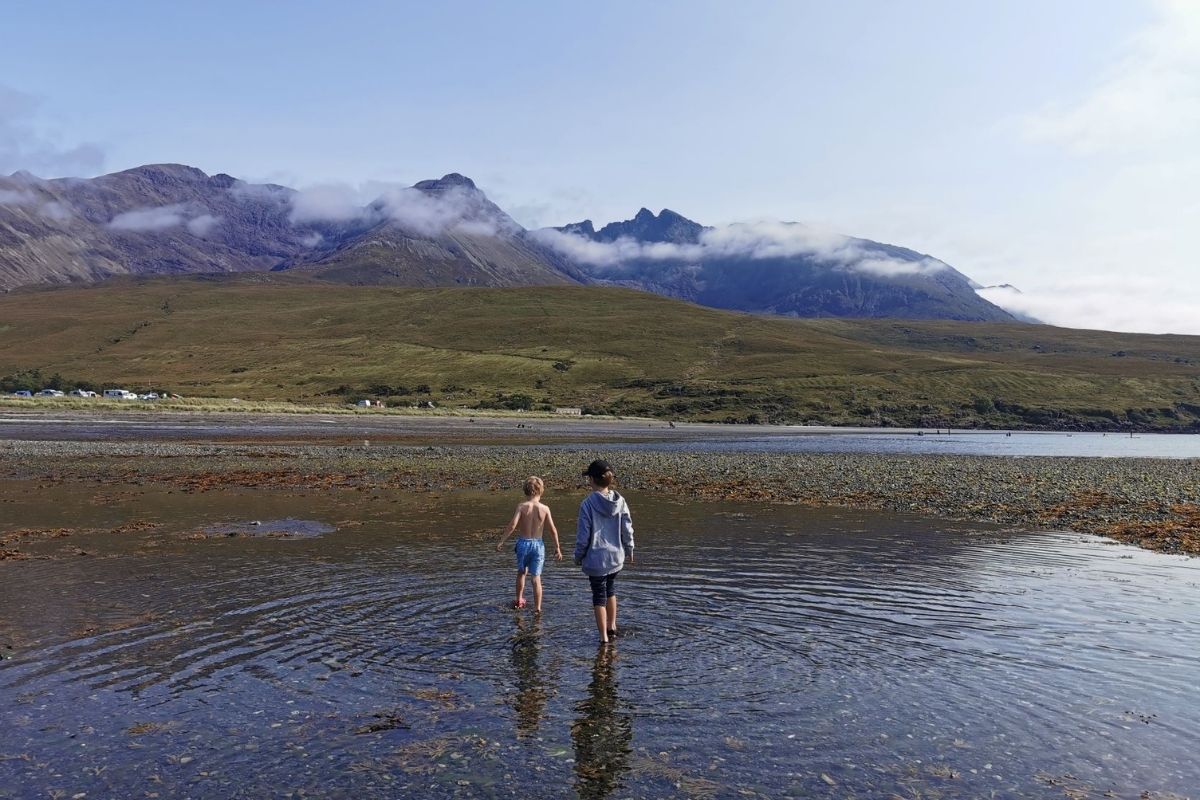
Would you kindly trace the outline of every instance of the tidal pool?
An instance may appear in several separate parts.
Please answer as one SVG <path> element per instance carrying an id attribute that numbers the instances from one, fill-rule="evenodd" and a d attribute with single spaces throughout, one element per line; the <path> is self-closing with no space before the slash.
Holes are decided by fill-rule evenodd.
<path id="1" fill-rule="evenodd" d="M 1076 535 L 1012 531 L 872 513 L 744 504 L 700 504 L 632 493 L 639 561 L 619 579 L 622 635 L 613 649 L 597 649 L 586 583 L 569 561 L 547 563 L 545 615 L 510 611 L 511 552 L 495 553 L 494 541 L 518 497 L 494 493 L 224 491 L 189 494 L 147 488 L 7 487 L 0 532 L 31 528 L 74 530 L 23 548 L 43 558 L 0 565 L 0 797 L 445 797 L 1015 797 L 1194 797 L 1199 786 L 1200 563 Z M 301 520 L 325 535 L 291 540 L 204 534 L 237 529 L 248 520 Z M 569 547 L 578 494 L 548 496 Z"/>

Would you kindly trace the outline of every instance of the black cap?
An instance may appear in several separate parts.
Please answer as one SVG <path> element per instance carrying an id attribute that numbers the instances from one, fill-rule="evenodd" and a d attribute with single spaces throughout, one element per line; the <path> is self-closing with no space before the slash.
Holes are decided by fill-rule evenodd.
<path id="1" fill-rule="evenodd" d="M 592 478 L 597 480 L 603 477 L 606 472 L 613 472 L 608 462 L 602 459 L 598 459 L 591 462 L 587 469 L 581 475 Z"/>

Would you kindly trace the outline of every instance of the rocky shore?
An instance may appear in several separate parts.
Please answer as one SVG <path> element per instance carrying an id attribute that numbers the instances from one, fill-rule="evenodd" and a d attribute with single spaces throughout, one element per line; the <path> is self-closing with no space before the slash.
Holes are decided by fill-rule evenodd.
<path id="1" fill-rule="evenodd" d="M 427 491 L 460 488 L 515 490 L 527 474 L 541 474 L 553 490 L 577 488 L 580 467 L 597 455 L 614 461 L 624 488 L 707 500 L 730 500 L 873 509 L 995 523 L 1026 529 L 1068 530 L 1101 535 L 1161 552 L 1200 554 L 1200 465 L 1193 460 L 1050 457 L 1019 458 L 945 455 L 702 453 L 650 451 L 614 446 L 594 449 L 554 446 L 469 445 L 444 446 L 172 443 L 146 442 L 32 442 L 0 441 L 0 477 L 54 484 L 77 481 L 93 485 L 158 484 L 193 493 L 228 488 L 302 488 L 352 492 L 381 488 Z"/>

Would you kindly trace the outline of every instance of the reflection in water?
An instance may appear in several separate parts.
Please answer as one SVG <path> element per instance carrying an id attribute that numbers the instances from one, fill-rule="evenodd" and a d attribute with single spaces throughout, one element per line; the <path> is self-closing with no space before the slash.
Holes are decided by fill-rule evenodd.
<path id="1" fill-rule="evenodd" d="M 532 738 L 537 735 L 539 724 L 545 716 L 546 704 L 551 692 L 539 663 L 542 631 L 540 618 L 535 617 L 531 622 L 517 615 L 516 630 L 511 643 L 511 654 L 513 667 L 517 677 L 517 691 L 514 702 L 516 718 L 516 729 L 518 738 Z"/>
<path id="2" fill-rule="evenodd" d="M 465 492 L 446 495 L 216 491 L 194 494 L 137 488 L 137 513 L 161 526 L 147 531 L 44 539 L 39 551 L 53 558 L 0 563 L 0 799 L 59 796 L 133 797 L 148 785 L 164 797 L 218 798 L 299 796 L 560 799 L 569 785 L 583 798 L 758 797 L 1062 797 L 1065 789 L 1093 797 L 1194 796 L 1200 777 L 1194 742 L 1200 740 L 1200 562 L 1108 544 L 1071 534 L 1029 534 L 894 515 L 726 503 L 684 503 L 644 495 L 637 505 L 654 547 L 627 580 L 629 620 L 647 635 L 621 638 L 619 664 L 608 650 L 595 655 L 591 612 L 572 569 L 546 570 L 547 615 L 513 617 L 495 595 L 494 577 L 509 567 L 462 536 L 511 510 L 501 493 Z M 41 489 L 0 484 L 0 531 L 69 526 L 110 530 L 129 522 L 121 506 L 78 486 Z M 338 533 L 283 543 L 266 538 L 192 536 L 220 520 L 290 518 L 335 524 Z M 65 549 L 67 542 L 88 549 L 87 559 Z"/>
<path id="3" fill-rule="evenodd" d="M 612 647 L 601 647 L 597 653 L 593 666 L 592 678 L 586 698 L 577 704 L 576 710 L 579 715 L 570 729 L 575 751 L 576 792 L 585 800 L 605 798 L 621 785 L 622 776 L 628 771 L 632 737 L 632 716 L 620 709 L 614 665 L 616 653 Z"/>

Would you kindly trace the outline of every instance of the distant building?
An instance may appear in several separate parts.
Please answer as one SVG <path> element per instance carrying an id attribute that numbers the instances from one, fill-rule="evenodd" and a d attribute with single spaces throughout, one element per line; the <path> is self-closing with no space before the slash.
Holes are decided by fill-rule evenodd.
<path id="1" fill-rule="evenodd" d="M 559 407 L 555 409 L 555 413 L 560 415 L 581 416 L 582 414 L 582 409 L 577 407 Z"/>

